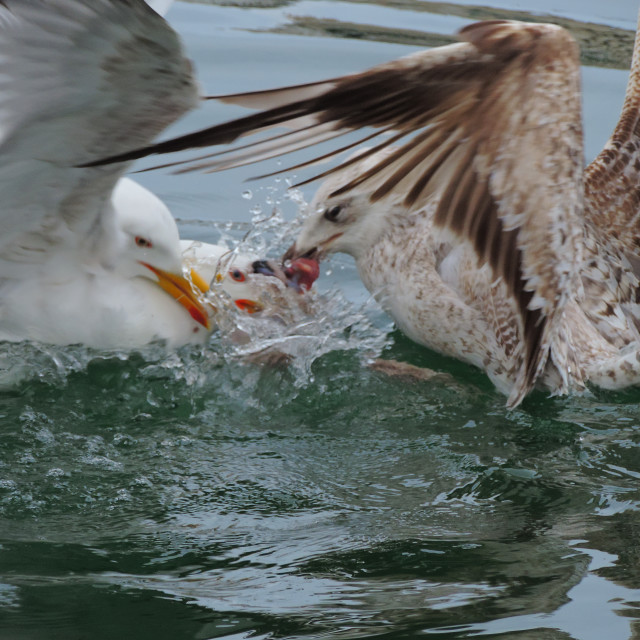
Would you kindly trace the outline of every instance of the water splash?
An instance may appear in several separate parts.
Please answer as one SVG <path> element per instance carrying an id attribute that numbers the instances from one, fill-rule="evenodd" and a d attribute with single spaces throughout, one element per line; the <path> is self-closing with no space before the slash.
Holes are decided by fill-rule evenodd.
<path id="1" fill-rule="evenodd" d="M 122 352 L 111 352 L 107 354 L 103 354 L 78 345 L 72 345 L 63 347 L 29 342 L 13 343 L 0 343 L 0 391 L 8 391 L 26 380 L 37 380 L 52 385 L 59 385 L 64 383 L 68 376 L 72 373 L 84 370 L 92 360 L 108 357 L 125 360 L 129 354 Z M 149 348 L 157 352 L 157 348 Z"/>
<path id="2" fill-rule="evenodd" d="M 373 323 L 367 315 L 367 308 L 358 308 L 348 302 L 340 291 L 322 295 L 314 293 L 301 295 L 281 285 L 277 290 L 285 304 L 274 300 L 272 307 L 258 316 L 247 316 L 239 313 L 227 314 L 223 317 L 222 335 L 233 337 L 226 342 L 226 358 L 261 363 L 286 363 L 295 374 L 294 385 L 301 388 L 313 381 L 312 364 L 324 355 L 334 351 L 354 351 L 361 359 L 363 364 L 379 355 L 387 344 L 387 334 Z"/>
<path id="3" fill-rule="evenodd" d="M 262 290 L 266 309 L 259 314 L 249 315 L 239 312 L 219 286 L 212 286 L 211 296 L 215 307 L 224 311 L 217 318 L 224 346 L 223 357 L 227 360 L 236 359 L 267 364 L 286 363 L 295 375 L 293 384 L 297 387 L 303 387 L 313 380 L 311 368 L 315 360 L 332 351 L 353 351 L 365 362 L 378 356 L 387 345 L 390 322 L 376 322 L 377 304 L 370 299 L 359 305 L 349 302 L 338 288 L 323 294 L 315 290 L 302 295 L 275 280 Z M 253 215 L 252 226 L 238 225 L 243 234 L 235 241 L 227 239 L 232 248 L 229 256 L 246 253 L 277 259 L 293 243 L 301 225 L 308 213 L 308 205 L 301 190 L 289 188 L 290 180 L 286 178 L 258 190 L 265 194 L 265 202 L 271 205 L 268 214 L 259 204 L 254 204 L 250 211 Z M 294 209 L 295 217 L 287 216 L 286 208 Z"/>
<path id="4" fill-rule="evenodd" d="M 325 293 L 314 291 L 300 295 L 276 279 L 250 276 L 261 289 L 264 311 L 252 314 L 240 311 L 231 299 L 214 280 L 208 297 L 216 308 L 217 329 L 204 347 L 187 347 L 169 353 L 162 344 L 152 344 L 132 352 L 118 351 L 101 352 L 81 346 L 55 346 L 32 343 L 0 343 L 0 391 L 12 389 L 26 380 L 36 380 L 55 387 L 66 384 L 70 375 L 86 371 L 91 364 L 100 361 L 119 361 L 135 367 L 141 377 L 170 379 L 183 382 L 192 387 L 205 387 L 222 367 L 233 362 L 241 362 L 264 366 L 286 365 L 293 374 L 294 388 L 301 388 L 313 381 L 312 364 L 331 351 L 350 351 L 364 362 L 378 356 L 388 344 L 389 321 L 379 322 L 381 312 L 371 299 L 360 305 L 349 302 L 339 288 Z M 223 275 L 238 255 L 246 254 L 277 259 L 293 241 L 309 207 L 301 190 L 288 188 L 293 179 L 286 178 L 252 191 L 249 212 L 253 214 L 253 223 L 210 223 L 219 234 L 217 242 L 230 248 L 215 267 Z M 249 199 L 246 191 L 240 194 L 244 201 Z"/>

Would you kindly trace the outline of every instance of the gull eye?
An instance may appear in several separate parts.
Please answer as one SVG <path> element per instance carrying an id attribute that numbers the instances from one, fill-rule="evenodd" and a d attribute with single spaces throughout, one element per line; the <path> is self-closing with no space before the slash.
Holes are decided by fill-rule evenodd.
<path id="1" fill-rule="evenodd" d="M 138 247 L 143 248 L 150 248 L 153 246 L 152 242 L 143 237 L 139 236 L 135 236 L 135 242 Z"/>
<path id="2" fill-rule="evenodd" d="M 342 210 L 342 206 L 338 205 L 334 205 L 336 206 L 330 207 L 325 209 L 323 216 L 325 219 L 331 222 L 337 222 L 338 216 Z"/>
<path id="3" fill-rule="evenodd" d="M 230 271 L 229 270 L 229 274 L 232 279 L 237 282 L 244 282 L 246 278 L 244 273 L 239 269 L 234 269 Z"/>

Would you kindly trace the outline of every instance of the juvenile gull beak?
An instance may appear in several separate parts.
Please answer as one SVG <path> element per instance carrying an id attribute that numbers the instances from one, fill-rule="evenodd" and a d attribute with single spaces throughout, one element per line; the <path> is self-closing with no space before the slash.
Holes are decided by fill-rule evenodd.
<path id="1" fill-rule="evenodd" d="M 291 261 L 296 257 L 297 253 L 297 250 L 295 242 L 294 244 L 289 247 L 282 257 L 283 262 L 286 262 Z"/>

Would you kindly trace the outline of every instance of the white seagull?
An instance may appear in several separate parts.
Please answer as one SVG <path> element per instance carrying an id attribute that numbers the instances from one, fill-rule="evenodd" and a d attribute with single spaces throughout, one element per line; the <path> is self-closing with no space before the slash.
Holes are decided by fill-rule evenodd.
<path id="1" fill-rule="evenodd" d="M 484 369 L 513 407 L 536 385 L 557 394 L 582 391 L 587 382 L 612 390 L 640 383 L 640 309 L 638 302 L 640 263 L 640 43 L 637 38 L 623 112 L 613 135 L 598 158 L 584 169 L 578 46 L 568 32 L 556 25 L 498 21 L 471 24 L 460 31 L 461 43 L 419 52 L 356 74 L 295 87 L 223 97 L 225 101 L 265 111 L 116 157 L 114 161 L 228 142 L 259 129 L 288 125 L 293 130 L 190 161 L 186 169 L 221 170 L 289 152 L 369 126 L 365 140 L 378 140 L 376 145 L 321 175 L 331 176 L 318 195 L 319 211 L 313 212 L 286 257 L 317 257 L 335 250 L 353 254 L 366 286 L 375 293 L 403 331 L 415 341 Z M 351 143 L 325 156 L 355 147 Z"/>
<path id="2" fill-rule="evenodd" d="M 175 221 L 166 206 L 145 188 L 122 176 L 128 164 L 96 168 L 78 167 L 86 158 L 117 152 L 149 141 L 182 114 L 197 105 L 199 99 L 190 64 L 173 29 L 142 0 L 3 0 L 0 4 L 0 242 L 0 341 L 32 340 L 55 344 L 79 343 L 102 349 L 137 347 L 159 339 L 171 347 L 206 340 L 214 323 L 215 310 L 204 298 L 211 277 L 221 264 L 222 287 L 247 311 L 260 309 L 260 276 L 252 277 L 252 261 L 228 261 L 223 247 L 180 241 Z M 188 268 L 185 252 L 209 268 L 206 280 Z"/>

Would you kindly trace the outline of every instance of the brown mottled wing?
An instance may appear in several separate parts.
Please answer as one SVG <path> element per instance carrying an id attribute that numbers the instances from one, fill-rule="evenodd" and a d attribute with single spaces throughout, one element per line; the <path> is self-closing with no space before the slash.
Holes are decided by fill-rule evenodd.
<path id="1" fill-rule="evenodd" d="M 631 69 L 622 112 L 614 132 L 602 151 L 585 170 L 585 220 L 587 228 L 586 257 L 583 277 L 588 294 L 586 311 L 612 342 L 616 342 L 615 328 L 622 324 L 613 316 L 620 311 L 617 303 L 623 303 L 640 330 L 640 306 L 637 299 L 640 282 L 640 38 L 636 35 Z"/>
<path id="2" fill-rule="evenodd" d="M 582 165 L 583 159 L 578 50 L 570 35 L 557 27 L 538 25 L 516 27 L 485 24 L 468 30 L 465 35 L 482 51 L 491 51 L 505 63 L 499 75 L 485 85 L 483 99 L 478 103 L 468 126 L 475 127 L 467 144 L 472 160 L 467 171 L 460 164 L 444 189 L 436 218 L 445 218 L 450 228 L 462 228 L 462 234 L 471 238 L 478 254 L 485 258 L 514 295 L 521 314 L 525 344 L 525 362 L 508 402 L 516 405 L 532 385 L 544 366 L 556 323 L 567 301 L 575 294 L 582 236 Z"/>
<path id="3" fill-rule="evenodd" d="M 593 223 L 595 228 L 606 230 L 607 235 L 613 234 L 620 242 L 637 250 L 640 246 L 640 231 L 639 227 L 640 211 L 640 38 L 636 36 L 630 75 L 626 91 L 625 99 L 620 118 L 611 137 L 600 154 L 590 163 L 585 172 L 585 216 Z"/>
<path id="4" fill-rule="evenodd" d="M 200 158 L 194 168 L 216 170 L 279 155 L 358 128 L 373 127 L 380 133 L 394 132 L 364 154 L 401 142 L 398 149 L 368 171 L 338 189 L 332 195 L 370 188 L 372 199 L 398 199 L 416 209 L 435 196 L 440 199 L 435 222 L 472 243 L 481 262 L 489 262 L 496 275 L 503 277 L 520 310 L 521 333 L 526 344 L 525 359 L 509 403 L 517 404 L 534 383 L 546 360 L 555 321 L 573 290 L 581 231 L 582 201 L 582 139 L 577 46 L 567 32 L 556 26 L 493 21 L 469 25 L 459 34 L 466 42 L 419 53 L 343 78 L 263 94 L 271 109 L 108 160 L 119 160 L 228 142 L 256 130 L 283 124 L 294 129 L 223 153 Z M 260 104 L 260 93 L 227 97 L 228 101 L 253 106 Z"/>

